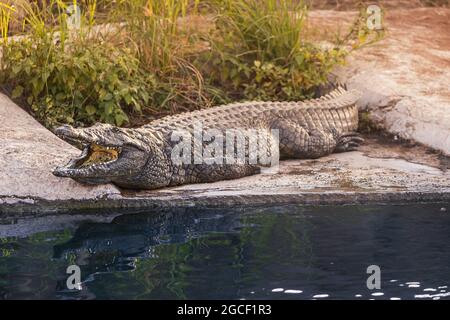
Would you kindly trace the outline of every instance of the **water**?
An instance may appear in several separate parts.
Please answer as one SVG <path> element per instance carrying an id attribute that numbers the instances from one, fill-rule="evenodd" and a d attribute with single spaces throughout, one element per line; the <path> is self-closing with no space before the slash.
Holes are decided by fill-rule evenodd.
<path id="1" fill-rule="evenodd" d="M 249 209 L 182 209 L 173 211 L 129 213 L 112 218 L 83 216 L 63 223 L 57 215 L 44 226 L 31 219 L 20 227 L 4 225 L 0 227 L 0 298 L 12 299 L 225 299 L 450 299 L 450 212 L 440 211 L 442 207 L 450 208 L 450 204 L 427 204 L 429 205 L 312 207 L 284 206 Z M 67 266 L 74 264 L 81 267 L 82 291 L 67 290 Z M 378 265 L 381 269 L 381 289 L 369 290 L 366 285 L 368 265 Z"/>

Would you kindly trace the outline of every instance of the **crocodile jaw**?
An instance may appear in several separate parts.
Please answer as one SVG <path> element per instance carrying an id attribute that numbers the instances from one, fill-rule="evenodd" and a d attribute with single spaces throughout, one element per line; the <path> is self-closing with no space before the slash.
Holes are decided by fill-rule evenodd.
<path id="1" fill-rule="evenodd" d="M 94 172 L 103 171 L 105 173 L 112 164 L 119 160 L 122 153 L 121 148 L 102 147 L 97 145 L 85 145 L 80 156 L 69 161 L 67 165 L 54 169 L 54 175 L 61 177 L 88 176 Z"/>
<path id="2" fill-rule="evenodd" d="M 125 145 L 120 143 L 120 137 L 114 141 L 105 141 L 104 135 L 99 134 L 98 137 L 87 130 L 81 129 L 75 129 L 67 125 L 56 129 L 55 133 L 65 141 L 82 149 L 82 154 L 78 157 L 70 160 L 65 166 L 57 167 L 53 172 L 54 176 L 71 178 L 82 183 L 95 184 L 114 182 L 115 179 L 125 176 L 129 178 L 139 173 L 145 163 L 146 156 L 145 152 L 131 145 Z"/>

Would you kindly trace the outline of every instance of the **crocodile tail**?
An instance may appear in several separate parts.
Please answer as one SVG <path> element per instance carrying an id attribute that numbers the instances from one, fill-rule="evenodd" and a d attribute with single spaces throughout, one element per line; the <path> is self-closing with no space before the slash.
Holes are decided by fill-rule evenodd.
<path id="1" fill-rule="evenodd" d="M 307 102 L 311 108 L 318 108 L 322 110 L 322 115 L 326 123 L 332 123 L 336 130 L 343 133 L 346 132 L 356 131 L 358 126 L 358 111 L 357 102 L 361 97 L 362 93 L 357 90 L 347 90 L 342 87 L 339 87 L 326 95 L 314 100 Z"/>
<path id="2" fill-rule="evenodd" d="M 321 97 L 313 100 L 307 101 L 312 106 L 318 107 L 324 109 L 331 109 L 351 106 L 355 105 L 357 101 L 361 98 L 362 94 L 359 90 L 347 90 L 343 87 L 339 87 L 332 91 L 328 94 Z"/>

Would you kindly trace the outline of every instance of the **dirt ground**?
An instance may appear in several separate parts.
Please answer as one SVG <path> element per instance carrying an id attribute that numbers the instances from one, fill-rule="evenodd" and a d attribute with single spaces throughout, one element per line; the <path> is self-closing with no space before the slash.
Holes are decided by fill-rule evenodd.
<path id="1" fill-rule="evenodd" d="M 415 140 L 450 155 L 450 89 L 449 85 L 450 73 L 450 8 L 427 7 L 429 8 L 397 9 L 385 9 L 383 22 L 384 36 L 380 41 L 353 52 L 339 79 L 348 84 L 350 89 L 356 89 L 364 93 L 359 103 L 361 110 L 370 111 L 370 120 L 386 130 L 403 138 Z M 357 15 L 356 11 L 315 10 L 310 12 L 310 23 L 323 32 L 332 34 L 338 25 L 342 29 L 347 29 Z"/>
<path id="2" fill-rule="evenodd" d="M 383 8 L 390 9 L 406 9 L 435 6 L 436 7 L 440 7 L 444 6 L 448 7 L 450 4 L 450 0 L 381 0 L 377 1 L 365 0 L 310 0 L 306 2 L 308 2 L 311 6 L 312 9 L 348 11 L 349 10 L 355 10 L 361 7 L 362 5 L 365 6 L 372 4 L 376 4 Z"/>
<path id="3" fill-rule="evenodd" d="M 386 70 L 392 68 L 392 72 L 396 72 L 405 85 L 409 86 L 411 90 L 426 96 L 437 94 L 441 97 L 446 96 L 450 99 L 450 94 L 448 88 L 448 81 L 450 66 L 450 9 L 446 8 L 415 8 L 417 9 L 385 10 L 384 22 L 385 36 L 383 40 L 353 53 L 356 59 L 370 62 L 377 61 L 378 65 Z M 342 30 L 346 30 L 356 17 L 357 13 L 351 14 L 347 12 L 329 11 L 310 11 L 310 23 L 325 32 L 335 30 L 337 25 Z M 415 80 L 419 78 L 428 85 L 418 87 Z M 405 53 L 400 55 L 399 51 Z"/>

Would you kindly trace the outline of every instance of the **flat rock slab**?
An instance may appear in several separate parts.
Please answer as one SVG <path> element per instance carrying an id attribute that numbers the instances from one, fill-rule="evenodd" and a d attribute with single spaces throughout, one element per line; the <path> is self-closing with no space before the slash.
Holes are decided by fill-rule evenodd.
<path id="1" fill-rule="evenodd" d="M 349 88 L 359 89 L 364 95 L 358 103 L 361 110 L 369 110 L 372 122 L 401 138 L 414 140 L 450 155 L 450 8 L 417 8 L 417 9 L 387 10 L 384 17 L 385 37 L 381 41 L 355 52 L 346 67 L 337 72 L 342 81 L 346 82 Z M 356 16 L 355 12 L 325 11 L 311 11 L 312 24 L 323 28 L 336 29 L 336 25 L 348 26 Z"/>
<path id="2" fill-rule="evenodd" d="M 31 116 L 1 93 L 0 95 L 0 203 L 14 203 L 18 201 L 33 201 L 33 199 L 62 200 L 76 199 L 74 200 L 91 199 L 104 196 L 112 196 L 120 193 L 115 187 L 109 185 L 89 187 L 81 185 L 69 179 L 60 179 L 54 176 L 51 172 L 56 166 L 62 164 L 70 158 L 79 155 L 80 151 L 60 139 L 40 124 Z"/>
<path id="3" fill-rule="evenodd" d="M 67 212 L 76 213 L 97 213 L 101 211 L 122 208 L 147 208 L 191 206 L 240 206 L 293 203 L 308 205 L 424 201 L 450 201 L 450 178 L 448 157 L 437 154 L 419 145 L 407 145 L 368 137 L 366 144 L 359 151 L 332 155 L 316 160 L 294 160 L 281 162 L 277 171 L 239 179 L 206 184 L 188 185 L 152 191 L 122 191 L 112 185 L 84 186 L 70 179 L 53 177 L 51 169 L 81 152 L 53 135 L 30 116 L 4 96 L 0 96 L 1 112 L 0 140 L 2 144 L 0 156 L 0 218 L 5 219 L 19 216 Z"/>

